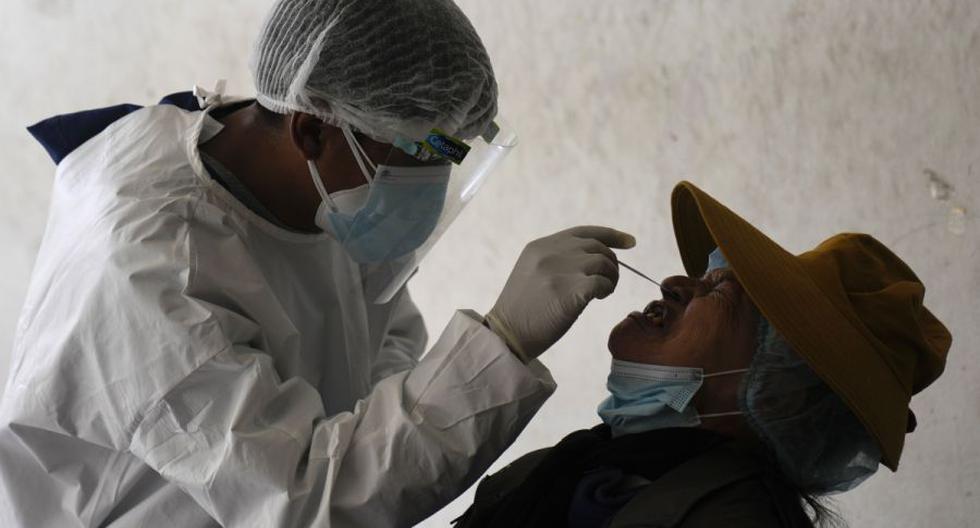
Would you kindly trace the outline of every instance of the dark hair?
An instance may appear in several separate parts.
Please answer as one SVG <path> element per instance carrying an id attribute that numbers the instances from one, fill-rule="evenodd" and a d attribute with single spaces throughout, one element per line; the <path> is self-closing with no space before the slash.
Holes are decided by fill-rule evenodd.
<path id="1" fill-rule="evenodd" d="M 763 444 L 758 447 L 763 460 L 766 486 L 770 486 L 770 492 L 776 495 L 790 493 L 795 497 L 803 514 L 809 522 L 810 526 L 817 528 L 846 528 L 848 523 L 835 511 L 829 505 L 830 500 L 827 496 L 814 494 L 802 489 L 788 478 L 780 469 L 777 457 L 773 451 Z"/>
<path id="2" fill-rule="evenodd" d="M 804 511 L 810 518 L 814 526 L 822 528 L 847 528 L 847 523 L 840 514 L 832 509 L 829 505 L 830 500 L 825 496 L 819 496 L 800 492 L 801 504 L 804 504 Z"/>

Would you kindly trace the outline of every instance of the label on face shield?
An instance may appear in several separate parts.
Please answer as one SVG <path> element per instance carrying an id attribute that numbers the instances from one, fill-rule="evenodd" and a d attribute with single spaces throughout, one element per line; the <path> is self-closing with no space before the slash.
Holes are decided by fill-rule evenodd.
<path id="1" fill-rule="evenodd" d="M 427 136 L 422 145 L 425 149 L 456 164 L 461 164 L 471 148 L 460 140 L 452 137 L 438 129 L 433 129 Z"/>

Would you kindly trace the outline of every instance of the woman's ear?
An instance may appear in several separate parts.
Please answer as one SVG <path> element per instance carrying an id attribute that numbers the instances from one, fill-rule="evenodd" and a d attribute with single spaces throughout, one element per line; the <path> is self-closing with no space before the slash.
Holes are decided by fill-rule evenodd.
<path id="1" fill-rule="evenodd" d="M 292 142 L 303 154 L 306 160 L 311 160 L 318 159 L 323 152 L 325 140 L 324 125 L 323 121 L 313 115 L 299 112 L 294 112 L 290 118 L 290 134 Z"/>

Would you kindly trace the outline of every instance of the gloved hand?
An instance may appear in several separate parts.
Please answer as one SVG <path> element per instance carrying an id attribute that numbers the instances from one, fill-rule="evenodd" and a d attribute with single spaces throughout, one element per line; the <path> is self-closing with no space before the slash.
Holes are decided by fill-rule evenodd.
<path id="1" fill-rule="evenodd" d="M 592 299 L 605 298 L 614 291 L 619 277 L 618 259 L 610 248 L 627 249 L 635 246 L 635 237 L 610 228 L 595 226 L 579 226 L 533 241 L 523 250 L 500 296 L 486 318 L 489 325 L 525 363 L 537 357 L 564 335 Z"/>

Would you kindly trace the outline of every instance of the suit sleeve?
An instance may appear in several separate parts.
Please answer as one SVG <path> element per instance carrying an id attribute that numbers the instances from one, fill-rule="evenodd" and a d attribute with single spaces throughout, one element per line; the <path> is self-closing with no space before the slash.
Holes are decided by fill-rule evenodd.
<path id="1" fill-rule="evenodd" d="M 392 374 L 413 368 L 417 365 L 428 340 L 428 336 L 422 316 L 407 290 L 398 298 L 392 312 L 390 323 L 382 343 L 380 352 L 372 368 L 372 383 L 376 383 Z"/>
<path id="2" fill-rule="evenodd" d="M 130 450 L 167 479 L 182 488 L 215 519 L 224 526 L 411 526 L 435 512 L 469 486 L 512 441 L 556 387 L 548 371 L 538 361 L 524 366 L 497 336 L 482 325 L 475 314 L 458 312 L 435 344 L 414 368 L 384 378 L 353 411 L 326 417 L 318 391 L 301 379 L 280 379 L 268 354 L 239 344 L 225 348 L 184 378 L 146 412 L 133 434 Z"/>

